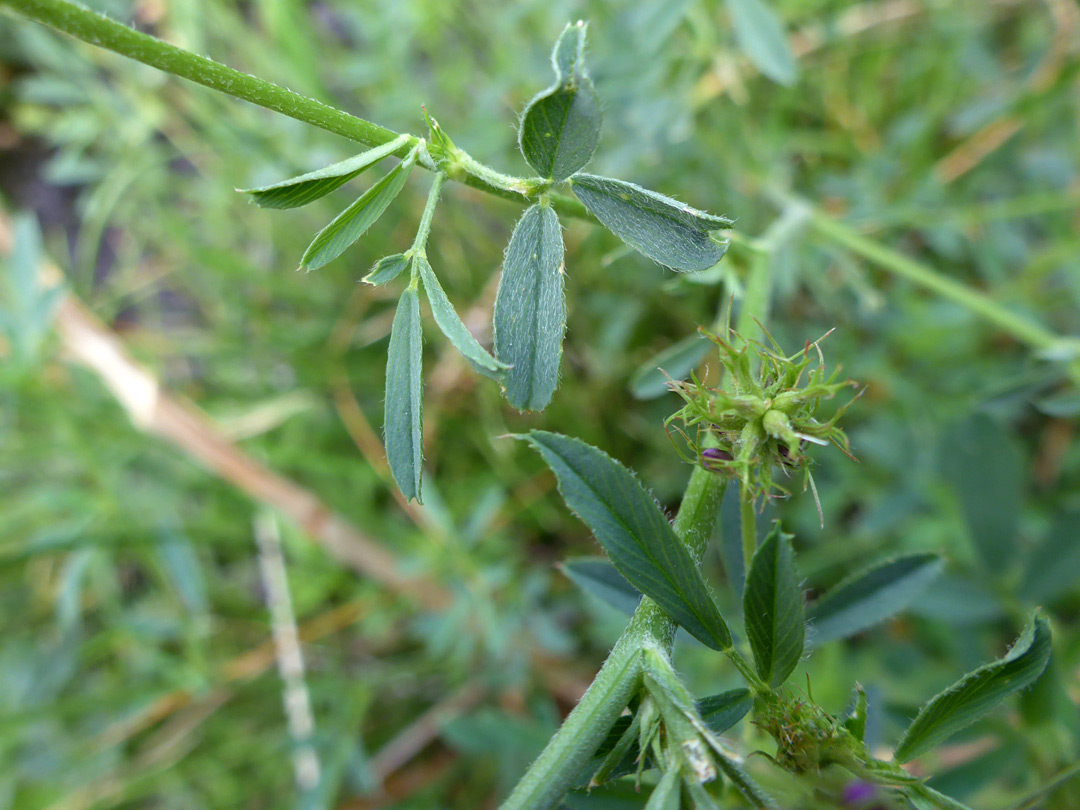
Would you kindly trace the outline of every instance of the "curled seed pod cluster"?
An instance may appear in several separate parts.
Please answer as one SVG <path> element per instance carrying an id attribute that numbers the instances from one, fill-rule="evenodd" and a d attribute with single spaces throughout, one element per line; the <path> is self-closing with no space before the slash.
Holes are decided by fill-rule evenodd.
<path id="1" fill-rule="evenodd" d="M 736 477 L 755 497 L 782 497 L 791 493 L 774 479 L 777 468 L 789 477 L 802 471 L 809 483 L 809 458 L 805 452 L 808 445 L 834 445 L 850 457 L 849 440 L 837 423 L 854 398 L 825 421 L 818 416 L 823 402 L 836 396 L 844 388 L 856 386 L 852 380 L 839 380 L 839 369 L 827 372 L 818 341 L 807 343 L 803 350 L 791 356 L 782 355 L 774 341 L 770 346 L 746 340 L 730 329 L 723 335 L 702 331 L 718 347 L 721 372 L 721 387 L 711 387 L 693 375 L 689 381 L 671 381 L 669 387 L 681 396 L 685 404 L 665 422 L 670 431 L 673 425 L 683 439 L 676 447 L 688 449 L 689 460 L 711 471 Z"/>

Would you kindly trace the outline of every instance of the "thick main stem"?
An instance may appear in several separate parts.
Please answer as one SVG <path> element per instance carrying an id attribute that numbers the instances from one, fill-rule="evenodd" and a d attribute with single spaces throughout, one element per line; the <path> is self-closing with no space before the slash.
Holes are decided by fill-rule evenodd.
<path id="1" fill-rule="evenodd" d="M 637 610 L 590 687 L 502 806 L 501 810 L 547 810 L 555 806 L 574 784 L 584 766 L 640 686 L 642 672 L 641 653 L 644 648 L 660 649 L 670 654 L 675 637 L 676 625 L 660 607 L 648 597 L 642 597 Z M 696 562 L 700 562 L 716 524 L 727 480 L 698 467 L 692 472 L 673 528 Z"/>
<path id="2" fill-rule="evenodd" d="M 94 45 L 117 53 L 176 76 L 277 112 L 368 146 L 380 146 L 401 137 L 399 133 L 326 104 L 157 39 L 68 0 L 0 0 L 0 7 Z M 493 185 L 470 173 L 461 178 L 465 184 L 495 196 L 518 202 L 526 201 L 526 196 Z M 562 195 L 551 195 L 554 206 L 564 215 L 592 219 L 590 215 L 576 199 Z M 400 158 L 416 145 L 418 138 L 411 136 L 409 140 L 394 153 Z"/>

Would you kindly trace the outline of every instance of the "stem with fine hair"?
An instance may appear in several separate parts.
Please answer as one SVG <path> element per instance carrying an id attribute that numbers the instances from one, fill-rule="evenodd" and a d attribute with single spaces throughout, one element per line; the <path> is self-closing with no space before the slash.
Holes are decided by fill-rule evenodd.
<path id="1" fill-rule="evenodd" d="M 324 103 L 157 39 L 68 0 L 0 0 L 0 7 L 94 45 L 117 53 L 168 73 L 279 113 L 367 146 L 381 146 L 398 138 L 402 134 Z M 530 195 L 494 185 L 476 174 L 466 173 L 460 179 L 465 184 L 489 194 L 516 202 L 526 201 Z M 593 219 L 579 201 L 566 195 L 552 194 L 552 204 L 564 215 L 580 218 Z M 412 136 L 394 154 L 401 158 L 417 145 L 418 137 Z M 503 176 L 492 171 L 490 177 Z"/>
<path id="2" fill-rule="evenodd" d="M 741 533 L 744 562 L 744 571 L 749 572 L 752 559 L 757 549 L 756 512 L 753 494 L 748 486 L 740 484 L 740 513 Z"/>
<path id="3" fill-rule="evenodd" d="M 661 649 L 670 655 L 677 625 L 653 600 L 643 596 L 633 617 L 585 694 L 503 804 L 500 810 L 547 810 L 555 806 L 576 781 L 584 767 L 641 684 L 643 648 Z M 696 466 L 691 475 L 673 526 L 676 534 L 696 561 L 700 561 L 716 526 L 727 480 Z"/>

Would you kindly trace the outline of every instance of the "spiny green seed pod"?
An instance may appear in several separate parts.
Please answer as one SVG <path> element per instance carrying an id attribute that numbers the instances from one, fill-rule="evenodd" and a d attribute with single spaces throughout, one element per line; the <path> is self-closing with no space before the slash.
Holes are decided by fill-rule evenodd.
<path id="1" fill-rule="evenodd" d="M 701 330 L 718 346 L 724 387 L 711 388 L 693 376 L 689 382 L 671 382 L 671 388 L 682 396 L 685 404 L 666 423 L 680 422 L 687 430 L 676 428 L 693 454 L 692 460 L 710 471 L 735 477 L 755 496 L 786 496 L 789 491 L 774 481 L 773 470 L 778 468 L 788 475 L 802 470 L 809 480 L 809 458 L 802 452 L 807 444 L 834 444 L 850 456 L 847 437 L 836 424 L 850 402 L 825 422 L 816 418 L 821 402 L 832 398 L 842 389 L 855 384 L 850 381 L 837 381 L 838 370 L 827 375 L 818 342 L 808 343 L 803 351 L 791 356 L 782 356 L 768 346 L 745 340 L 729 329 L 726 338 Z"/>

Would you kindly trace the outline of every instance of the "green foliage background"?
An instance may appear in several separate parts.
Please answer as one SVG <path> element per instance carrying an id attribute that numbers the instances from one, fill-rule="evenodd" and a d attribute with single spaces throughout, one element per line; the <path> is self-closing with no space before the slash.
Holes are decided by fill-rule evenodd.
<path id="1" fill-rule="evenodd" d="M 568 708 L 565 681 L 587 682 L 623 623 L 622 615 L 571 585 L 554 563 L 597 547 L 559 501 L 538 457 L 501 435 L 539 427 L 578 437 L 626 462 L 672 510 L 689 473 L 661 429 L 678 398 L 635 401 L 627 380 L 648 357 L 691 334 L 739 290 L 751 253 L 736 243 L 719 276 L 678 277 L 623 249 L 610 234 L 581 222 L 566 223 L 569 322 L 560 389 L 543 415 L 518 415 L 425 324 L 427 480 L 419 527 L 398 507 L 386 480 L 352 442 L 337 406 L 344 384 L 378 429 L 393 291 L 356 284 L 378 258 L 407 248 L 425 199 L 420 172 L 366 238 L 339 260 L 308 276 L 293 272 L 310 238 L 357 190 L 353 185 L 295 213 L 258 210 L 235 192 L 343 159 L 351 147 L 338 137 L 186 84 L 11 17 L 0 17 L 0 189 L 6 210 L 34 210 L 70 286 L 167 385 L 217 417 L 245 451 L 314 492 L 406 563 L 455 594 L 449 609 L 432 613 L 337 564 L 295 527 L 282 524 L 293 600 L 301 624 L 358 599 L 360 618 L 304 649 L 324 775 L 317 791 L 296 792 L 277 673 L 226 683 L 229 662 L 270 639 L 251 528 L 259 506 L 167 445 L 136 430 L 95 375 L 67 363 L 53 338 L 32 355 L 0 351 L 0 808 L 488 807 L 509 788 Z M 94 5 L 171 41 L 402 131 L 422 133 L 421 104 L 475 157 L 514 174 L 528 171 L 516 149 L 515 112 L 549 80 L 549 44 L 569 19 L 590 21 L 590 68 L 605 109 L 605 134 L 592 167 L 735 218 L 739 234 L 760 236 L 781 211 L 777 193 L 793 192 L 874 239 L 977 289 L 1061 335 L 1080 334 L 1079 15 L 1071 2 L 783 2 L 773 5 L 800 46 L 797 79 L 787 88 L 755 73 L 739 50 L 724 5 L 703 0 L 620 3 L 291 0 L 147 0 Z M 858 464 L 826 452 L 814 470 L 826 521 L 822 530 L 809 493 L 775 506 L 795 538 L 803 587 L 817 594 L 861 566 L 900 552 L 944 551 L 949 567 L 905 615 L 847 641 L 820 645 L 791 680 L 833 712 L 846 708 L 856 679 L 869 691 L 877 744 L 888 750 L 924 699 L 1003 650 L 1038 604 L 1055 626 L 1055 660 L 1037 687 L 952 740 L 951 755 L 929 762 L 937 787 L 980 808 L 1005 808 L 1077 758 L 1080 747 L 1080 447 L 1075 438 L 1076 395 L 1053 360 L 1041 358 L 963 308 L 888 275 L 812 229 L 801 228 L 773 253 L 773 335 L 791 350 L 835 327 L 824 349 L 868 390 L 846 419 Z M 521 208 L 451 184 L 437 215 L 428 253 L 458 311 L 490 306 L 503 248 Z M 423 713 L 462 688 L 480 690 L 480 702 L 442 722 L 438 736 L 378 790 L 377 753 Z M 739 685 L 725 662 L 687 640 L 678 664 L 699 695 Z M 706 568 L 729 616 L 741 602 L 726 582 L 724 542 L 739 543 L 735 512 Z M 192 700 L 144 728 L 139 713 L 180 689 Z M 1048 796 L 1044 808 L 1080 806 L 1076 780 Z M 593 794 L 572 807 L 638 807 L 641 801 Z M 982 154 L 991 132 L 1009 136 Z"/>

